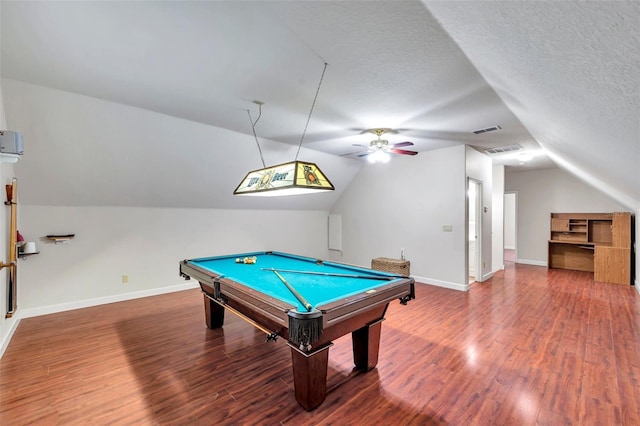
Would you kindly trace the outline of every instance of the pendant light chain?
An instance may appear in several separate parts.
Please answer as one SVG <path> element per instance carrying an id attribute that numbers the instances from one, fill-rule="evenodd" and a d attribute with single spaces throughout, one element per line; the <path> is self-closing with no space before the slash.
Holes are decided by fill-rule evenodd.
<path id="1" fill-rule="evenodd" d="M 261 118 L 263 102 L 259 101 L 255 101 L 253 102 L 259 106 L 259 114 L 255 122 L 252 119 L 250 110 L 247 110 L 250 120 L 254 137 L 257 145 L 262 163 L 264 168 L 266 168 L 266 165 L 263 156 L 262 150 L 259 143 L 255 129 L 255 126 L 260 119 Z"/>
<path id="2" fill-rule="evenodd" d="M 323 71 L 316 91 L 307 120 L 301 138 L 296 155 L 295 160 L 297 162 L 298 157 L 307 129 L 318 95 L 327 67 L 327 62 L 325 62 Z"/>

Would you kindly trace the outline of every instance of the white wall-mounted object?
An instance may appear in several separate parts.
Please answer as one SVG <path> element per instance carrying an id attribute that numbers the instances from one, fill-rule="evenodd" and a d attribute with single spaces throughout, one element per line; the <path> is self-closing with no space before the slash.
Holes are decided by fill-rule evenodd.
<path id="1" fill-rule="evenodd" d="M 16 163 L 20 157 L 24 153 L 22 136 L 19 132 L 4 130 L 0 130 L 0 162 L 5 163 Z"/>
<path id="2" fill-rule="evenodd" d="M 18 257 L 24 260 L 26 260 L 28 256 L 39 254 L 39 252 L 36 248 L 36 243 L 34 242 L 24 242 L 20 247 L 19 245 L 18 253 Z"/>
<path id="3" fill-rule="evenodd" d="M 26 254 L 33 254 L 37 252 L 36 246 L 35 242 L 27 242 L 22 246 L 22 250 L 21 253 Z"/>
<path id="4" fill-rule="evenodd" d="M 0 130 L 0 153 L 7 154 L 12 154 L 21 155 L 24 153 L 23 144 L 23 139 L 21 134 L 17 132 L 13 131 L 4 130 Z"/>

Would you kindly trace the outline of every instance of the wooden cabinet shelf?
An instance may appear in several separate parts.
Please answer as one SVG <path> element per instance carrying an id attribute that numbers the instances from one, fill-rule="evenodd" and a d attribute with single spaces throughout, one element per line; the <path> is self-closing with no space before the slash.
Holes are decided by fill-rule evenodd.
<path id="1" fill-rule="evenodd" d="M 594 280 L 622 284 L 631 284 L 631 227 L 632 215 L 627 212 L 619 213 L 551 213 L 550 238 L 548 245 L 548 268 L 559 268 L 594 272 Z"/>

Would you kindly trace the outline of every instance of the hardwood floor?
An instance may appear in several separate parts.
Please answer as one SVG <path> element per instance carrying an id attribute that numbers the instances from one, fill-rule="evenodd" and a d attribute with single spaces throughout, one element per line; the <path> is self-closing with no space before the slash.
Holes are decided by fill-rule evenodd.
<path id="1" fill-rule="evenodd" d="M 378 368 L 364 374 L 352 375 L 351 338 L 340 338 L 330 350 L 328 379 L 329 391 L 324 404 L 308 413 L 294 401 L 290 350 L 283 341 L 264 343 L 264 334 L 229 313 L 223 329 L 209 330 L 205 327 L 201 293 L 193 290 L 22 320 L 0 363 L 0 424 L 183 425 L 256 424 L 315 425 L 376 424 L 429 425 L 635 425 L 640 424 L 640 297 L 633 287 L 593 282 L 592 274 L 510 263 L 487 282 L 473 284 L 467 294 L 422 284 L 417 285 L 417 299 L 405 306 L 392 302 L 383 325 Z"/>
<path id="2" fill-rule="evenodd" d="M 515 249 L 504 249 L 504 261 L 507 262 L 515 262 L 516 260 L 516 254 Z"/>

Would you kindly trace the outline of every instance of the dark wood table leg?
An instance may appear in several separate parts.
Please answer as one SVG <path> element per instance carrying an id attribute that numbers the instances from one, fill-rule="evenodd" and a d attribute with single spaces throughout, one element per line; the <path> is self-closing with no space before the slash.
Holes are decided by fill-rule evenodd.
<path id="1" fill-rule="evenodd" d="M 352 332 L 352 339 L 354 363 L 357 369 L 364 371 L 370 370 L 377 365 L 381 332 L 381 327 L 383 319 L 380 320 L 365 326 Z"/>
<path id="2" fill-rule="evenodd" d="M 209 329 L 213 329 L 222 327 L 224 322 L 224 313 L 225 309 L 222 306 L 210 299 L 204 294 L 204 298 L 205 318 L 206 324 Z"/>
<path id="3" fill-rule="evenodd" d="M 296 399 L 301 406 L 309 411 L 320 405 L 325 400 L 329 348 L 332 344 L 323 347 L 311 353 L 305 353 L 292 344 L 288 344 L 291 346 L 295 394 Z"/>

